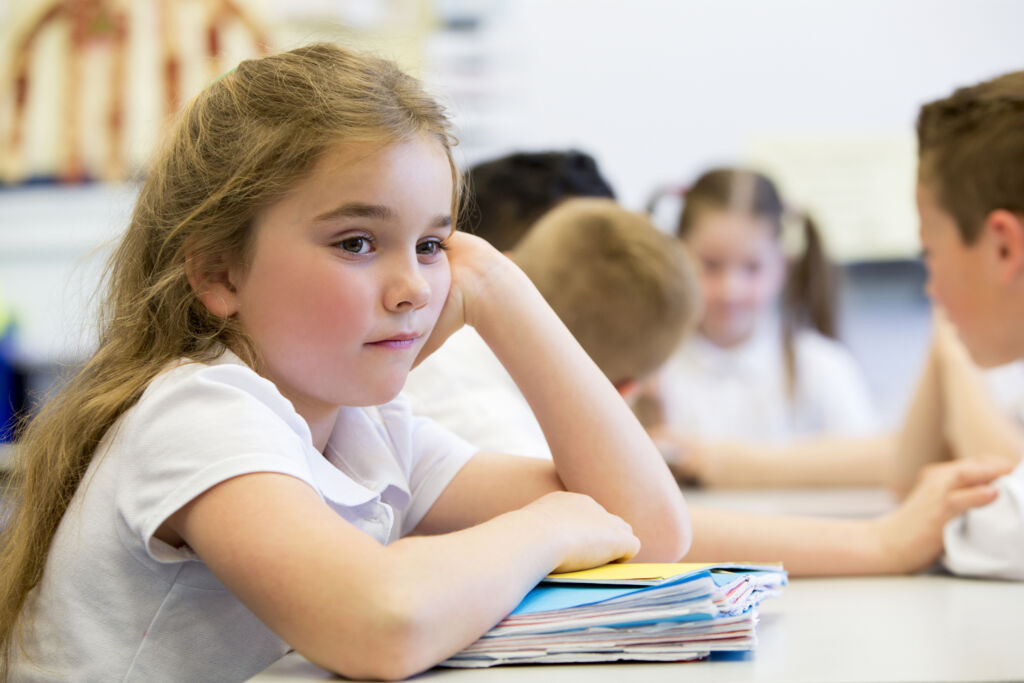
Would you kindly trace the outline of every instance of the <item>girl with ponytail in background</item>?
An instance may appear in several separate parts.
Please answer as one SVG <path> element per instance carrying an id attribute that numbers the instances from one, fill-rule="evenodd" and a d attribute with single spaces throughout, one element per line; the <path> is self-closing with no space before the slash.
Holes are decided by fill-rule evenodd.
<path id="1" fill-rule="evenodd" d="M 774 184 L 765 175 L 745 169 L 714 169 L 703 174 L 686 193 L 677 232 L 700 266 L 704 311 L 698 331 L 679 350 L 662 371 L 656 387 L 661 409 L 660 428 L 676 435 L 667 455 L 678 454 L 678 474 L 699 477 L 693 456 L 698 442 L 722 440 L 780 446 L 796 438 L 823 434 L 849 436 L 875 433 L 877 422 L 864 377 L 851 354 L 836 338 L 837 272 L 825 255 L 818 231 L 810 218 L 787 210 Z M 786 246 L 791 240 L 803 242 L 795 258 L 788 257 Z"/>

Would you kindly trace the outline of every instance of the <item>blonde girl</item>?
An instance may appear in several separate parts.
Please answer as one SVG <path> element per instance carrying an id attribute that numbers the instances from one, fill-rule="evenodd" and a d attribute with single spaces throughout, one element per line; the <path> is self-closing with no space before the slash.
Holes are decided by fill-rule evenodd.
<path id="1" fill-rule="evenodd" d="M 677 233 L 700 263 L 704 312 L 697 335 L 685 344 L 667 367 L 661 381 L 666 422 L 694 437 L 784 443 L 794 437 L 825 433 L 845 435 L 870 433 L 877 427 L 866 384 L 850 353 L 836 341 L 836 273 L 826 257 L 816 228 L 808 217 L 800 215 L 801 254 L 789 263 L 782 245 L 788 214 L 775 186 L 766 176 L 749 170 L 725 168 L 707 171 L 686 191 Z"/>
<path id="2" fill-rule="evenodd" d="M 39 413 L 24 432 L 0 553 L 0 639 L 4 677 L 14 680 L 244 680 L 292 648 L 324 667 L 350 677 L 403 678 L 429 667 L 470 643 L 505 615 L 545 573 L 622 559 L 677 560 L 691 543 L 686 505 L 663 461 L 609 383 L 572 338 L 521 271 L 481 239 L 452 231 L 458 188 L 446 115 L 416 82 L 385 61 L 320 44 L 245 63 L 206 88 L 186 109 L 148 174 L 127 232 L 112 259 L 98 350 L 82 371 Z M 522 388 L 552 448 L 553 462 L 481 452 L 427 420 L 415 418 L 397 395 L 411 366 L 465 323 L 474 326 Z"/>

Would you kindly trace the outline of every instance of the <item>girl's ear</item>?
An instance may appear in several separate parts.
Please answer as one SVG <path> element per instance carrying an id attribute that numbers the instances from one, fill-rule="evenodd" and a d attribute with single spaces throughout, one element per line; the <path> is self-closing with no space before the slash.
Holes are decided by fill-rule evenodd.
<path id="1" fill-rule="evenodd" d="M 189 283 L 196 295 L 210 313 L 218 317 L 227 318 L 238 312 L 238 298 L 234 280 L 234 269 L 230 268 L 222 258 L 201 258 L 194 254 L 188 254 L 186 258 L 186 273 Z"/>
<path id="2" fill-rule="evenodd" d="M 1020 278 L 1024 273 L 1024 217 L 1008 210 L 999 209 L 989 213 L 985 220 L 984 229 L 994 240 L 997 251 L 996 255 L 997 275 L 1000 281 L 1007 283 Z"/>

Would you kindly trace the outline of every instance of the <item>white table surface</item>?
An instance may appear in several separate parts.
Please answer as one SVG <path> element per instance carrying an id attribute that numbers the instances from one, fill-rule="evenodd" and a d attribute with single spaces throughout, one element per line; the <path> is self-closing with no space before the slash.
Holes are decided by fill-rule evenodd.
<path id="1" fill-rule="evenodd" d="M 780 598 L 763 602 L 756 651 L 691 663 L 510 666 L 474 670 L 432 669 L 415 680 L 467 683 L 519 683 L 526 680 L 562 683 L 593 683 L 630 681 L 714 683 L 725 682 L 847 683 L 1024 681 L 1024 583 L 981 581 L 937 575 L 899 577 L 792 580 Z M 333 676 L 293 653 L 251 680 L 264 683 L 324 680 Z"/>
<path id="2" fill-rule="evenodd" d="M 762 604 L 758 648 L 752 652 L 689 663 L 511 666 L 472 670 L 434 668 L 415 679 L 461 683 L 519 683 L 523 681 L 593 683 L 630 681 L 716 683 L 723 682 L 854 683 L 1024 681 L 1024 583 L 973 580 L 935 574 L 902 577 L 793 579 L 780 597 Z M 831 514 L 839 516 L 875 515 L 893 507 L 893 497 L 879 489 L 778 489 L 754 491 L 686 491 L 690 502 L 775 514 Z M 251 680 L 266 683 L 279 683 L 331 679 L 332 675 L 293 653 Z"/>

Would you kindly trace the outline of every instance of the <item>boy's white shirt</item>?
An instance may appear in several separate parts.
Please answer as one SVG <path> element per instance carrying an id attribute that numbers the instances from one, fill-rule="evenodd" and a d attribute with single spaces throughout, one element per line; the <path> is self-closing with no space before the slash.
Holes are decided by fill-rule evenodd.
<path id="1" fill-rule="evenodd" d="M 879 426 L 864 376 L 852 355 L 843 345 L 812 330 L 799 330 L 794 338 L 797 384 L 792 402 L 787 394 L 780 328 L 774 316 L 760 321 L 752 337 L 734 348 L 722 349 L 698 333 L 685 341 L 662 370 L 659 379 L 667 423 L 699 438 L 782 444 L 796 437 L 816 435 L 856 436 L 874 434 Z"/>
<path id="2" fill-rule="evenodd" d="M 953 573 L 969 576 L 1024 580 L 1024 460 L 1012 473 L 993 482 L 999 494 L 994 502 L 986 506 L 972 509 L 947 523 L 944 529 L 944 566 Z M 995 402 L 1024 428 L 1024 360 L 984 371 L 985 382 Z"/>
<path id="3" fill-rule="evenodd" d="M 943 565 L 953 573 L 969 576 L 1024 580 L 1024 461 L 1012 473 L 997 480 L 994 484 L 999 494 L 994 502 L 983 507 L 973 508 L 947 523 L 944 529 L 944 548 Z"/>
<path id="4" fill-rule="evenodd" d="M 403 393 L 409 400 L 413 413 L 430 418 L 484 451 L 551 459 L 551 454 L 541 428 L 527 402 L 511 377 L 478 333 L 466 325 L 448 338 L 441 347 L 418 365 L 408 376 Z"/>
<path id="5" fill-rule="evenodd" d="M 228 681 L 249 679 L 290 649 L 253 614 L 186 548 L 172 548 L 153 535 L 169 516 L 207 489 L 234 476 L 254 472 L 278 472 L 304 480 L 343 518 L 384 544 L 412 531 L 458 471 L 477 449 L 425 418 L 412 417 L 404 399 L 373 408 L 342 408 L 323 455 L 314 448 L 307 425 L 275 387 L 228 352 L 215 364 L 183 363 L 161 374 L 106 436 L 57 531 L 40 585 L 29 595 L 32 609 L 25 633 L 31 664 L 14 649 L 12 680 Z"/>

